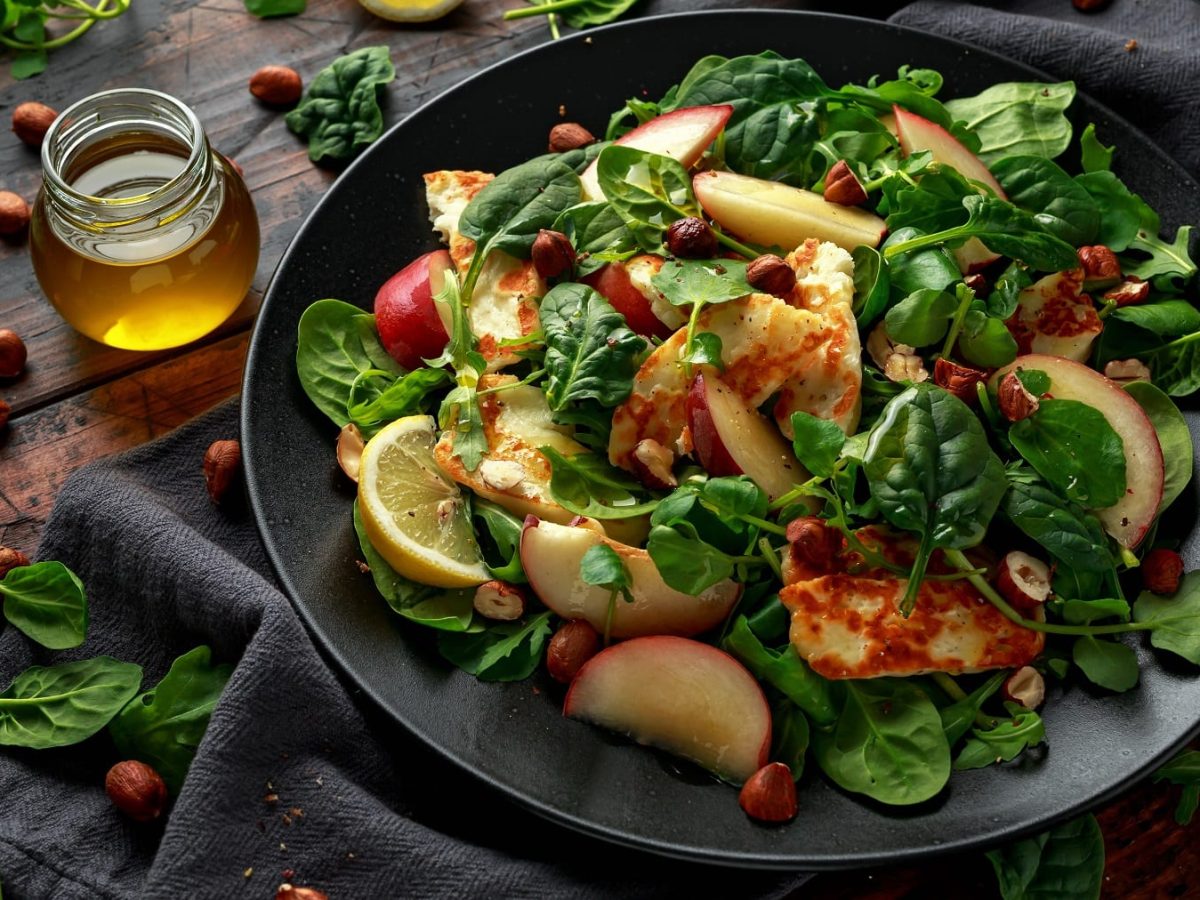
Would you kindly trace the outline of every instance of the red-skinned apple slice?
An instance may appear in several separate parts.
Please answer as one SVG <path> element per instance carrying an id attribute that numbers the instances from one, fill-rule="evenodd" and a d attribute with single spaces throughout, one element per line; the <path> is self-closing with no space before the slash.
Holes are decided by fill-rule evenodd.
<path id="1" fill-rule="evenodd" d="M 789 251 L 811 238 L 832 242 L 850 251 L 860 245 L 877 246 L 887 230 L 885 222 L 877 216 L 863 209 L 830 203 L 819 194 L 779 183 L 721 171 L 705 171 L 693 177 L 693 190 L 704 211 L 721 226 L 744 240 L 767 247 L 777 246 Z"/>
<path id="2" fill-rule="evenodd" d="M 532 588 L 545 605 L 566 619 L 584 619 L 600 633 L 604 632 L 609 609 L 610 591 L 584 582 L 580 576 L 580 561 L 591 547 L 605 543 L 621 557 L 631 575 L 633 603 L 617 598 L 609 635 L 619 638 L 656 634 L 695 635 L 714 627 L 723 621 L 741 593 L 741 587 L 731 579 L 721 581 L 696 596 L 681 593 L 666 585 L 647 551 L 619 543 L 588 527 L 558 525 L 530 516 L 525 520 L 520 546 L 522 565 Z"/>
<path id="3" fill-rule="evenodd" d="M 757 412 L 748 408 L 738 396 L 726 387 L 715 374 L 701 372 L 694 377 L 687 398 L 687 416 L 694 449 L 702 466 L 713 476 L 748 475 L 773 501 L 809 477 L 776 427 Z"/>
<path id="4" fill-rule="evenodd" d="M 1082 292 L 1082 269 L 1073 269 L 1047 275 L 1019 293 L 1016 311 L 1006 324 L 1017 343 L 1020 352 L 1067 358 L 1082 363 L 1089 357 L 1093 343 L 1102 331 L 1103 325 L 1090 297 Z"/>
<path id="5" fill-rule="evenodd" d="M 762 690 L 751 674 L 731 656 L 707 644 L 675 636 L 649 636 L 627 641 L 603 650 L 586 663 L 573 680 L 564 703 L 564 714 L 629 735 L 638 742 L 658 747 L 694 761 L 725 780 L 741 784 L 767 763 L 772 732 L 770 711 Z"/>
<path id="6" fill-rule="evenodd" d="M 1132 549 L 1142 540 L 1157 514 L 1163 492 L 1164 470 L 1162 450 L 1152 423 L 1136 400 L 1116 383 L 1083 364 L 1056 356 L 1029 354 L 1018 358 L 1010 365 L 996 372 L 991 383 L 994 388 L 1007 372 L 1017 369 L 1044 371 L 1050 380 L 1049 395 L 1056 399 L 1075 400 L 1091 405 L 1102 413 L 1122 440 L 1126 458 L 1126 494 L 1116 505 L 1094 511 L 1107 532 L 1123 546 Z"/>
<path id="7" fill-rule="evenodd" d="M 658 116 L 628 132 L 616 140 L 617 144 L 673 158 L 687 169 L 696 163 L 724 127 L 733 112 L 733 106 L 723 104 L 683 108 Z M 597 165 L 594 160 L 581 176 L 584 200 L 598 201 L 605 199 L 598 182 Z"/>
<path id="8" fill-rule="evenodd" d="M 963 244 L 952 251 L 960 270 L 963 275 L 969 275 L 980 271 L 1000 259 L 1000 255 L 990 250 L 977 238 L 972 237 Z"/>
<path id="9" fill-rule="evenodd" d="M 450 327 L 448 315 L 434 299 L 443 286 L 445 272 L 453 267 L 448 251 L 436 250 L 418 257 L 384 283 L 377 292 L 374 303 L 377 330 L 384 348 L 398 363 L 408 369 L 421 367 L 423 358 L 437 357 L 447 344 Z"/>
<path id="10" fill-rule="evenodd" d="M 627 262 L 610 262 L 580 280 L 590 286 L 608 300 L 613 307 L 624 316 L 628 327 L 638 334 L 663 340 L 668 339 L 674 330 L 655 316 L 650 302 L 631 280 Z"/>
<path id="11" fill-rule="evenodd" d="M 1000 184 L 980 159 L 940 125 L 895 105 L 893 110 L 898 138 L 903 152 L 906 156 L 918 151 L 929 151 L 935 161 L 952 167 L 968 179 L 985 185 L 1003 199 L 1008 199 Z"/>

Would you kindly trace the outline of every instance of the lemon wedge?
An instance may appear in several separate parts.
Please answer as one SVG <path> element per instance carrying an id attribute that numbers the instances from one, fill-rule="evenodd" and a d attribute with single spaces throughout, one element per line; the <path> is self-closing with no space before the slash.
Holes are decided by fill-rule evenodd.
<path id="1" fill-rule="evenodd" d="M 490 579 L 475 539 L 464 499 L 457 485 L 444 476 L 432 456 L 436 438 L 435 423 L 431 416 L 419 415 L 402 418 L 386 426 L 366 444 L 361 457 L 358 492 L 361 519 L 371 544 L 397 572 L 415 581 L 432 586 L 454 588 L 477 585 Z"/>
<path id="2" fill-rule="evenodd" d="M 463 0 L 359 0 L 360 4 L 370 12 L 389 21 L 402 22 L 426 22 L 442 17 L 460 5 Z"/>

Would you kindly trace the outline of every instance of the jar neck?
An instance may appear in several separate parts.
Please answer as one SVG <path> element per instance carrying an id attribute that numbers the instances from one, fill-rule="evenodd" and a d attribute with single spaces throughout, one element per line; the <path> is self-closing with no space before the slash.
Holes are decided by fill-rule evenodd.
<path id="1" fill-rule="evenodd" d="M 43 195 L 49 210 L 65 224 L 93 232 L 118 233 L 131 238 L 189 214 L 209 194 L 219 173 L 200 121 L 187 106 L 166 94 L 144 89 L 121 89 L 94 94 L 72 105 L 57 118 L 48 131 L 42 147 Z M 104 178 L 102 168 L 118 157 L 127 157 L 140 153 L 145 164 L 141 169 L 126 162 L 119 176 Z"/>

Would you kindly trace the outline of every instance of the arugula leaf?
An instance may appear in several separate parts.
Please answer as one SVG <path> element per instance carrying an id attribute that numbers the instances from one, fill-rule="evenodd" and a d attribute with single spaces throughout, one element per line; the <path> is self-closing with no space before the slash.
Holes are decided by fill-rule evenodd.
<path id="1" fill-rule="evenodd" d="M 1154 782 L 1165 780 L 1184 787 L 1175 814 L 1175 821 L 1181 825 L 1189 825 L 1200 803 L 1200 751 L 1184 751 L 1158 770 L 1153 777 Z"/>
<path id="2" fill-rule="evenodd" d="M 1009 675 L 1007 670 L 995 673 L 965 697 L 939 710 L 940 716 L 948 744 L 952 747 L 975 725 L 976 719 L 984 703 L 1000 689 Z"/>
<path id="3" fill-rule="evenodd" d="M 824 478 L 831 477 L 846 440 L 845 434 L 836 423 L 801 411 L 792 414 L 791 421 L 794 436 L 793 441 L 793 449 L 798 459 L 811 474 Z"/>
<path id="4" fill-rule="evenodd" d="M 781 761 L 788 765 L 791 770 L 794 780 L 799 780 L 803 773 L 810 740 L 810 729 L 807 717 L 801 709 L 787 701 L 775 704 L 772 715 L 772 746 L 771 759 Z"/>
<path id="5" fill-rule="evenodd" d="M 442 289 L 434 298 L 435 302 L 449 306 L 452 324 L 447 345 L 439 357 L 424 361 L 432 368 L 452 367 L 456 386 L 443 397 L 438 412 L 438 425 L 443 431 L 452 430 L 454 455 L 459 457 L 468 471 L 476 470 L 489 448 L 484 431 L 477 390 L 478 379 L 486 369 L 486 361 L 476 349 L 476 340 L 467 317 L 465 304 L 456 278 L 446 275 Z"/>
<path id="6" fill-rule="evenodd" d="M 1011 202 L 1018 207 L 1028 211 L 1052 234 L 1071 244 L 1078 246 L 1094 241 L 1101 223 L 1101 208 L 1088 191 L 1051 160 L 1038 156 L 1008 156 L 994 163 L 992 170 Z"/>
<path id="7" fill-rule="evenodd" d="M 550 494 L 555 501 L 574 514 L 599 519 L 619 519 L 632 518 L 650 513 L 657 505 L 657 501 L 639 499 L 643 494 L 641 485 L 626 473 L 609 465 L 607 459 L 595 454 L 583 453 L 567 456 L 548 446 L 538 448 L 551 464 Z"/>
<path id="8" fill-rule="evenodd" d="M 1103 837 L 1094 816 L 1088 815 L 1055 827 L 1043 834 L 1017 841 L 986 854 L 993 866 L 1003 900 L 1097 900 L 1101 896 L 1105 859 Z"/>
<path id="9" fill-rule="evenodd" d="M 109 725 L 109 731 L 122 758 L 138 759 L 152 766 L 163 778 L 173 793 L 178 793 L 208 725 L 212 713 L 233 671 L 231 664 L 212 664 L 210 647 L 201 645 L 175 659 L 168 672 L 154 688 L 131 700 Z"/>
<path id="10" fill-rule="evenodd" d="M 1147 382 L 1134 382 L 1125 386 L 1125 390 L 1135 399 L 1149 417 L 1158 437 L 1164 462 L 1164 481 L 1162 498 L 1159 505 L 1159 513 L 1165 510 L 1180 496 L 1192 477 L 1193 470 L 1194 450 L 1190 430 L 1180 410 L 1162 390 Z"/>
<path id="11" fill-rule="evenodd" d="M 1133 649 L 1120 642 L 1099 639 L 1091 635 L 1082 635 L 1075 640 L 1072 649 L 1072 659 L 1088 679 L 1099 686 L 1115 692 L 1123 692 L 1136 686 L 1139 675 L 1139 668 L 1136 654 Z"/>
<path id="12" fill-rule="evenodd" d="M 89 620 L 87 600 L 82 582 L 69 568 L 59 561 L 45 561 L 13 568 L 0 581 L 0 597 L 2 601 L 4 617 L 15 627 L 27 636 L 48 649 L 61 650 L 79 646 L 85 639 Z"/>
<path id="13" fill-rule="evenodd" d="M 1013 702 L 1005 702 L 1004 706 L 1011 718 L 997 720 L 990 728 L 974 727 L 971 736 L 954 762 L 954 769 L 959 770 L 983 768 L 1000 761 L 1010 761 L 1026 749 L 1037 745 L 1045 740 L 1044 724 L 1037 713 Z"/>
<path id="14" fill-rule="evenodd" d="M 666 230 L 673 222 L 686 217 L 700 217 L 702 213 L 692 191 L 690 176 L 684 168 L 673 159 L 622 145 L 611 145 L 603 150 L 597 159 L 597 176 L 602 192 L 642 249 L 652 253 L 661 251 Z"/>
<path id="15" fill-rule="evenodd" d="M 486 682 L 519 681 L 529 677 L 540 663 L 546 638 L 552 631 L 550 620 L 553 613 L 547 610 L 523 621 L 490 624 L 481 630 L 456 633 L 445 631 L 438 635 L 438 648 L 441 655 L 458 667 Z"/>
<path id="16" fill-rule="evenodd" d="M 770 650 L 762 644 L 752 630 L 746 617 L 739 615 L 722 643 L 722 648 L 737 658 L 760 680 L 766 682 L 778 690 L 823 729 L 837 721 L 838 713 L 835 707 L 829 681 L 814 673 L 798 655 L 790 642 L 778 650 Z"/>
<path id="17" fill-rule="evenodd" d="M 553 287 L 542 300 L 539 313 L 546 344 L 545 365 L 547 371 L 546 398 L 551 411 L 559 411 L 582 399 L 593 399 L 606 407 L 614 407 L 624 401 L 630 393 L 639 355 L 646 348 L 646 341 L 627 327 L 624 318 L 596 291 L 584 284 L 564 283 Z"/>
<path id="18" fill-rule="evenodd" d="M 326 158 L 344 162 L 354 157 L 383 133 L 383 119 L 378 100 L 382 87 L 394 79 L 395 71 L 386 45 L 362 48 L 336 59 L 313 79 L 298 106 L 285 116 L 287 128 L 308 141 L 310 159 L 316 163 Z"/>
<path id="19" fill-rule="evenodd" d="M 520 556 L 520 542 L 523 525 L 522 521 L 504 508 L 485 498 L 476 496 L 472 502 L 471 509 L 473 516 L 482 521 L 487 532 L 504 562 L 498 566 L 493 566 L 485 560 L 490 572 L 496 578 L 510 583 L 523 584 L 528 580 L 524 572 Z"/>
<path id="20" fill-rule="evenodd" d="M 306 8 L 306 0 L 244 0 L 244 4 L 247 11 L 260 18 L 266 18 L 296 15 L 304 12 Z"/>
<path id="21" fill-rule="evenodd" d="M 1194 664 L 1200 665 L 1200 570 L 1184 574 L 1177 592 L 1171 597 L 1161 597 L 1149 591 L 1142 591 L 1133 607 L 1134 622 L 1151 624 L 1150 639 L 1154 647 L 1174 653 L 1185 658 Z"/>
<path id="22" fill-rule="evenodd" d="M 351 420 L 362 429 L 364 437 L 368 439 L 384 425 L 401 417 L 422 410 L 424 397 L 450 380 L 447 372 L 435 368 L 420 368 L 398 377 L 387 371 L 374 369 L 359 373 L 352 384 L 347 401 L 347 412 Z"/>
<path id="23" fill-rule="evenodd" d="M 1135 276 L 1145 281 L 1152 281 L 1159 290 L 1182 290 L 1196 273 L 1197 267 L 1191 258 L 1189 249 L 1192 225 L 1179 227 L 1174 242 L 1167 243 L 1143 227 L 1127 248 L 1143 255 L 1136 258 L 1121 258 L 1122 270 L 1126 276 Z"/>
<path id="24" fill-rule="evenodd" d="M 1007 156 L 1026 155 L 1054 158 L 1063 152 L 1070 143 L 1072 127 L 1064 112 L 1074 99 L 1076 87 L 1072 81 L 1054 84 L 1010 82 L 993 85 L 974 97 L 949 100 L 945 104 L 946 111 L 955 118 L 963 121 L 967 129 L 979 137 L 980 145 L 976 153 L 987 166 Z"/>
<path id="25" fill-rule="evenodd" d="M 1008 436 L 1015 449 L 1037 472 L 1070 500 L 1090 508 L 1108 508 L 1126 495 L 1126 473 L 1124 443 L 1102 412 L 1087 404 L 1075 400 L 1043 399 L 1033 415 L 1012 424 Z"/>
<path id="26" fill-rule="evenodd" d="M 1095 123 L 1089 123 L 1080 137 L 1081 159 L 1081 167 L 1084 173 L 1092 173 L 1110 170 L 1114 153 L 1114 147 L 1107 147 L 1101 143 L 1096 135 L 1096 128 Z"/>

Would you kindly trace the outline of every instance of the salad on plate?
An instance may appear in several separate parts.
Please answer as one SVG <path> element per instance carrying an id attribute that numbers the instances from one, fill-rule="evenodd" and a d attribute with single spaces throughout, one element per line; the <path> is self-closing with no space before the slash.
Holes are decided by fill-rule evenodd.
<path id="1" fill-rule="evenodd" d="M 759 822 L 790 820 L 806 763 L 842 789 L 888 805 L 912 805 L 937 796 L 955 771 L 1036 755 L 1049 738 L 1038 710 L 1074 679 L 1113 693 L 1137 688 L 1139 631 L 1152 647 L 1200 666 L 1200 575 L 1187 572 L 1163 513 L 1182 495 L 1193 473 L 1191 433 L 1174 400 L 1200 389 L 1200 322 L 1188 225 L 1164 240 L 1157 214 L 1112 171 L 1114 152 L 1090 124 L 1076 139 L 1067 116 L 1073 84 L 1000 83 L 973 97 L 940 100 L 941 74 L 905 66 L 894 77 L 831 88 L 805 61 L 766 53 L 702 59 L 657 102 L 632 98 L 611 117 L 603 141 L 575 122 L 553 127 L 548 152 L 498 174 L 447 169 L 424 175 L 430 220 L 445 247 L 417 257 L 379 288 L 372 313 L 336 299 L 317 300 L 300 318 L 296 367 L 307 396 L 338 426 L 337 461 L 359 489 L 352 513 L 366 571 L 396 614 L 428 630 L 444 659 L 485 682 L 524 680 L 542 666 L 565 687 L 563 713 L 687 758 L 740 789 L 741 807 Z"/>

